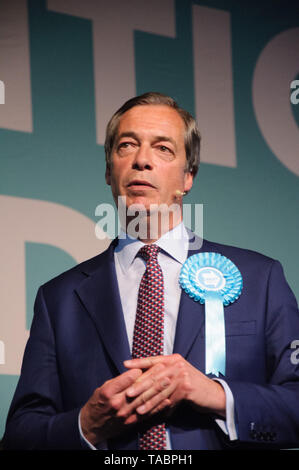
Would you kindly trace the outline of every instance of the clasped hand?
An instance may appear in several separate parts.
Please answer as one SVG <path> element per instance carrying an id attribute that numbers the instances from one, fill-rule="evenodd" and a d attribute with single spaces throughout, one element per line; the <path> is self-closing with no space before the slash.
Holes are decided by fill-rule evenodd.
<path id="1" fill-rule="evenodd" d="M 174 354 L 167 356 L 158 356 L 128 360 L 123 363 L 128 371 L 106 382 L 100 387 L 96 389 L 91 397 L 81 410 L 81 428 L 88 441 L 94 444 L 112 437 L 125 431 L 125 429 L 137 423 L 153 417 L 154 415 L 163 411 L 171 412 L 182 401 L 186 401 L 202 412 L 213 412 L 225 417 L 225 392 L 220 384 L 210 379 L 194 367 L 178 354 Z"/>

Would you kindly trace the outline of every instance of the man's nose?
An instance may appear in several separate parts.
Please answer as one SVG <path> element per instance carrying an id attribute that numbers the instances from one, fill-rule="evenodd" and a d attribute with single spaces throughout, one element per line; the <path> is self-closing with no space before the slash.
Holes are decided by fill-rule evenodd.
<path id="1" fill-rule="evenodd" d="M 132 166 L 133 169 L 140 170 L 150 170 L 153 168 L 152 161 L 151 153 L 150 149 L 146 146 L 140 145 L 140 146 L 135 154 L 135 157 Z"/>

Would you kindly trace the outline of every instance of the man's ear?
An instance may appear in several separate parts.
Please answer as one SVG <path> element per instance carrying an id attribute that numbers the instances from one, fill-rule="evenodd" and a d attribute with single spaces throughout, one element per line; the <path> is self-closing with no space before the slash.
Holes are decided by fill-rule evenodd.
<path id="1" fill-rule="evenodd" d="M 110 166 L 108 165 L 106 165 L 105 178 L 107 185 L 111 185 L 111 175 Z"/>
<path id="2" fill-rule="evenodd" d="M 193 173 L 191 172 L 186 172 L 184 178 L 184 192 L 188 193 L 191 189 L 193 184 Z"/>

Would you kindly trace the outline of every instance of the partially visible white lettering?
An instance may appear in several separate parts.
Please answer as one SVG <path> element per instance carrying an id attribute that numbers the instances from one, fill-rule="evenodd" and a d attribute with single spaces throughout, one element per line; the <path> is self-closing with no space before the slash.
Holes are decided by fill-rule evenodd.
<path id="1" fill-rule="evenodd" d="M 5 104 L 5 87 L 4 82 L 0 80 L 0 104 Z"/>
<path id="2" fill-rule="evenodd" d="M 262 51 L 257 61 L 254 72 L 253 81 L 253 102 L 256 119 L 265 140 L 271 150 L 284 166 L 296 175 L 299 175 L 299 137 L 298 126 L 293 114 L 289 95 L 290 79 L 297 76 L 299 71 L 298 58 L 298 47 L 299 27 L 289 29 L 275 36 L 270 40 Z"/>
<path id="3" fill-rule="evenodd" d="M 24 132 L 32 132 L 33 128 L 32 117 L 32 102 L 31 89 L 30 66 L 29 37 L 28 10 L 28 5 L 26 0 L 1 0 L 0 5 L 0 29 L 1 33 L 0 48 L 0 67 L 1 79 L 5 85 L 5 104 L 3 99 L 3 86 L 0 81 L 0 104 L 5 105 L 0 107 L 0 128 L 14 130 Z"/>
<path id="4" fill-rule="evenodd" d="M 299 364 L 299 340 L 293 340 L 291 344 L 291 349 L 296 349 L 292 352 L 290 360 L 292 364 L 295 365 Z"/>
<path id="5" fill-rule="evenodd" d="M 5 347 L 4 342 L 0 340 L 0 364 L 5 364 Z"/>
<path id="6" fill-rule="evenodd" d="M 295 80 L 291 82 L 290 87 L 292 89 L 296 89 L 291 93 L 290 98 L 291 103 L 295 105 L 299 103 L 299 80 Z"/>
<path id="7" fill-rule="evenodd" d="M 95 238 L 94 233 L 94 222 L 83 214 L 68 207 L 55 203 L 45 201 L 0 195 L 0 220 L 6 222 L 1 224 L 0 265 L 1 290 L 0 303 L 0 331 L 1 339 L 5 347 L 6 358 L 4 364 L 0 362 L 0 374 L 19 375 L 25 345 L 29 333 L 26 329 L 26 295 L 25 272 L 25 242 L 48 244 L 61 249 L 73 257 L 75 262 L 81 262 L 105 250 L 111 241 L 105 236 Z"/>
<path id="8" fill-rule="evenodd" d="M 237 167 L 236 151 L 235 122 L 234 111 L 232 65 L 232 56 L 230 14 L 228 12 L 193 4 L 192 10 L 193 16 L 193 41 L 196 118 L 204 139 L 201 162 L 229 167 Z"/>
<path id="9" fill-rule="evenodd" d="M 173 235 L 171 227 L 176 227 L 180 222 L 182 217 L 186 227 L 192 228 L 197 237 L 193 236 L 191 231 L 189 235 L 188 246 L 189 250 L 198 250 L 201 248 L 203 239 L 203 204 L 183 204 L 182 207 L 178 204 L 174 203 L 169 206 L 165 204 L 151 204 L 148 211 L 143 204 L 133 204 L 126 207 L 126 197 L 119 195 L 117 204 L 118 210 L 116 215 L 116 208 L 108 203 L 103 203 L 98 205 L 95 210 L 95 215 L 101 217 L 95 227 L 95 234 L 98 239 L 104 240 L 107 235 L 110 238 L 124 238 L 128 235 L 133 238 L 146 239 L 144 238 L 158 239 L 163 232 L 165 239 L 177 239 L 184 238 L 184 231 L 176 231 Z"/>
<path id="10" fill-rule="evenodd" d="M 148 454 L 147 456 L 149 459 L 149 463 L 154 465 L 158 464 L 171 465 L 183 464 L 184 465 L 188 464 L 192 464 L 192 455 L 190 454 L 186 454 L 178 455 L 174 453 L 170 454 Z"/>
<path id="11" fill-rule="evenodd" d="M 81 0 L 48 0 L 47 5 L 50 10 L 86 18 L 92 20 L 95 83 L 97 143 L 101 145 L 105 142 L 105 127 L 111 116 L 119 107 L 121 103 L 134 96 L 136 92 L 134 49 L 134 29 L 154 34 L 175 38 L 175 15 L 174 0 L 125 0 L 111 0 L 107 1 Z M 120 19 L 117 23 L 117 34 L 116 31 L 116 16 Z"/>

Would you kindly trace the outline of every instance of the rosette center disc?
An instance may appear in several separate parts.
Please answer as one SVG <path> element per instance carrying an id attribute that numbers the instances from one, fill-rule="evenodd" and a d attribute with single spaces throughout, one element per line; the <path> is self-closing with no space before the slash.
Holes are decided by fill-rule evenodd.
<path id="1" fill-rule="evenodd" d="M 226 284 L 225 277 L 221 271 L 213 267 L 203 267 L 199 269 L 196 273 L 195 280 L 201 289 L 214 291 L 218 291 L 224 288 Z"/>

